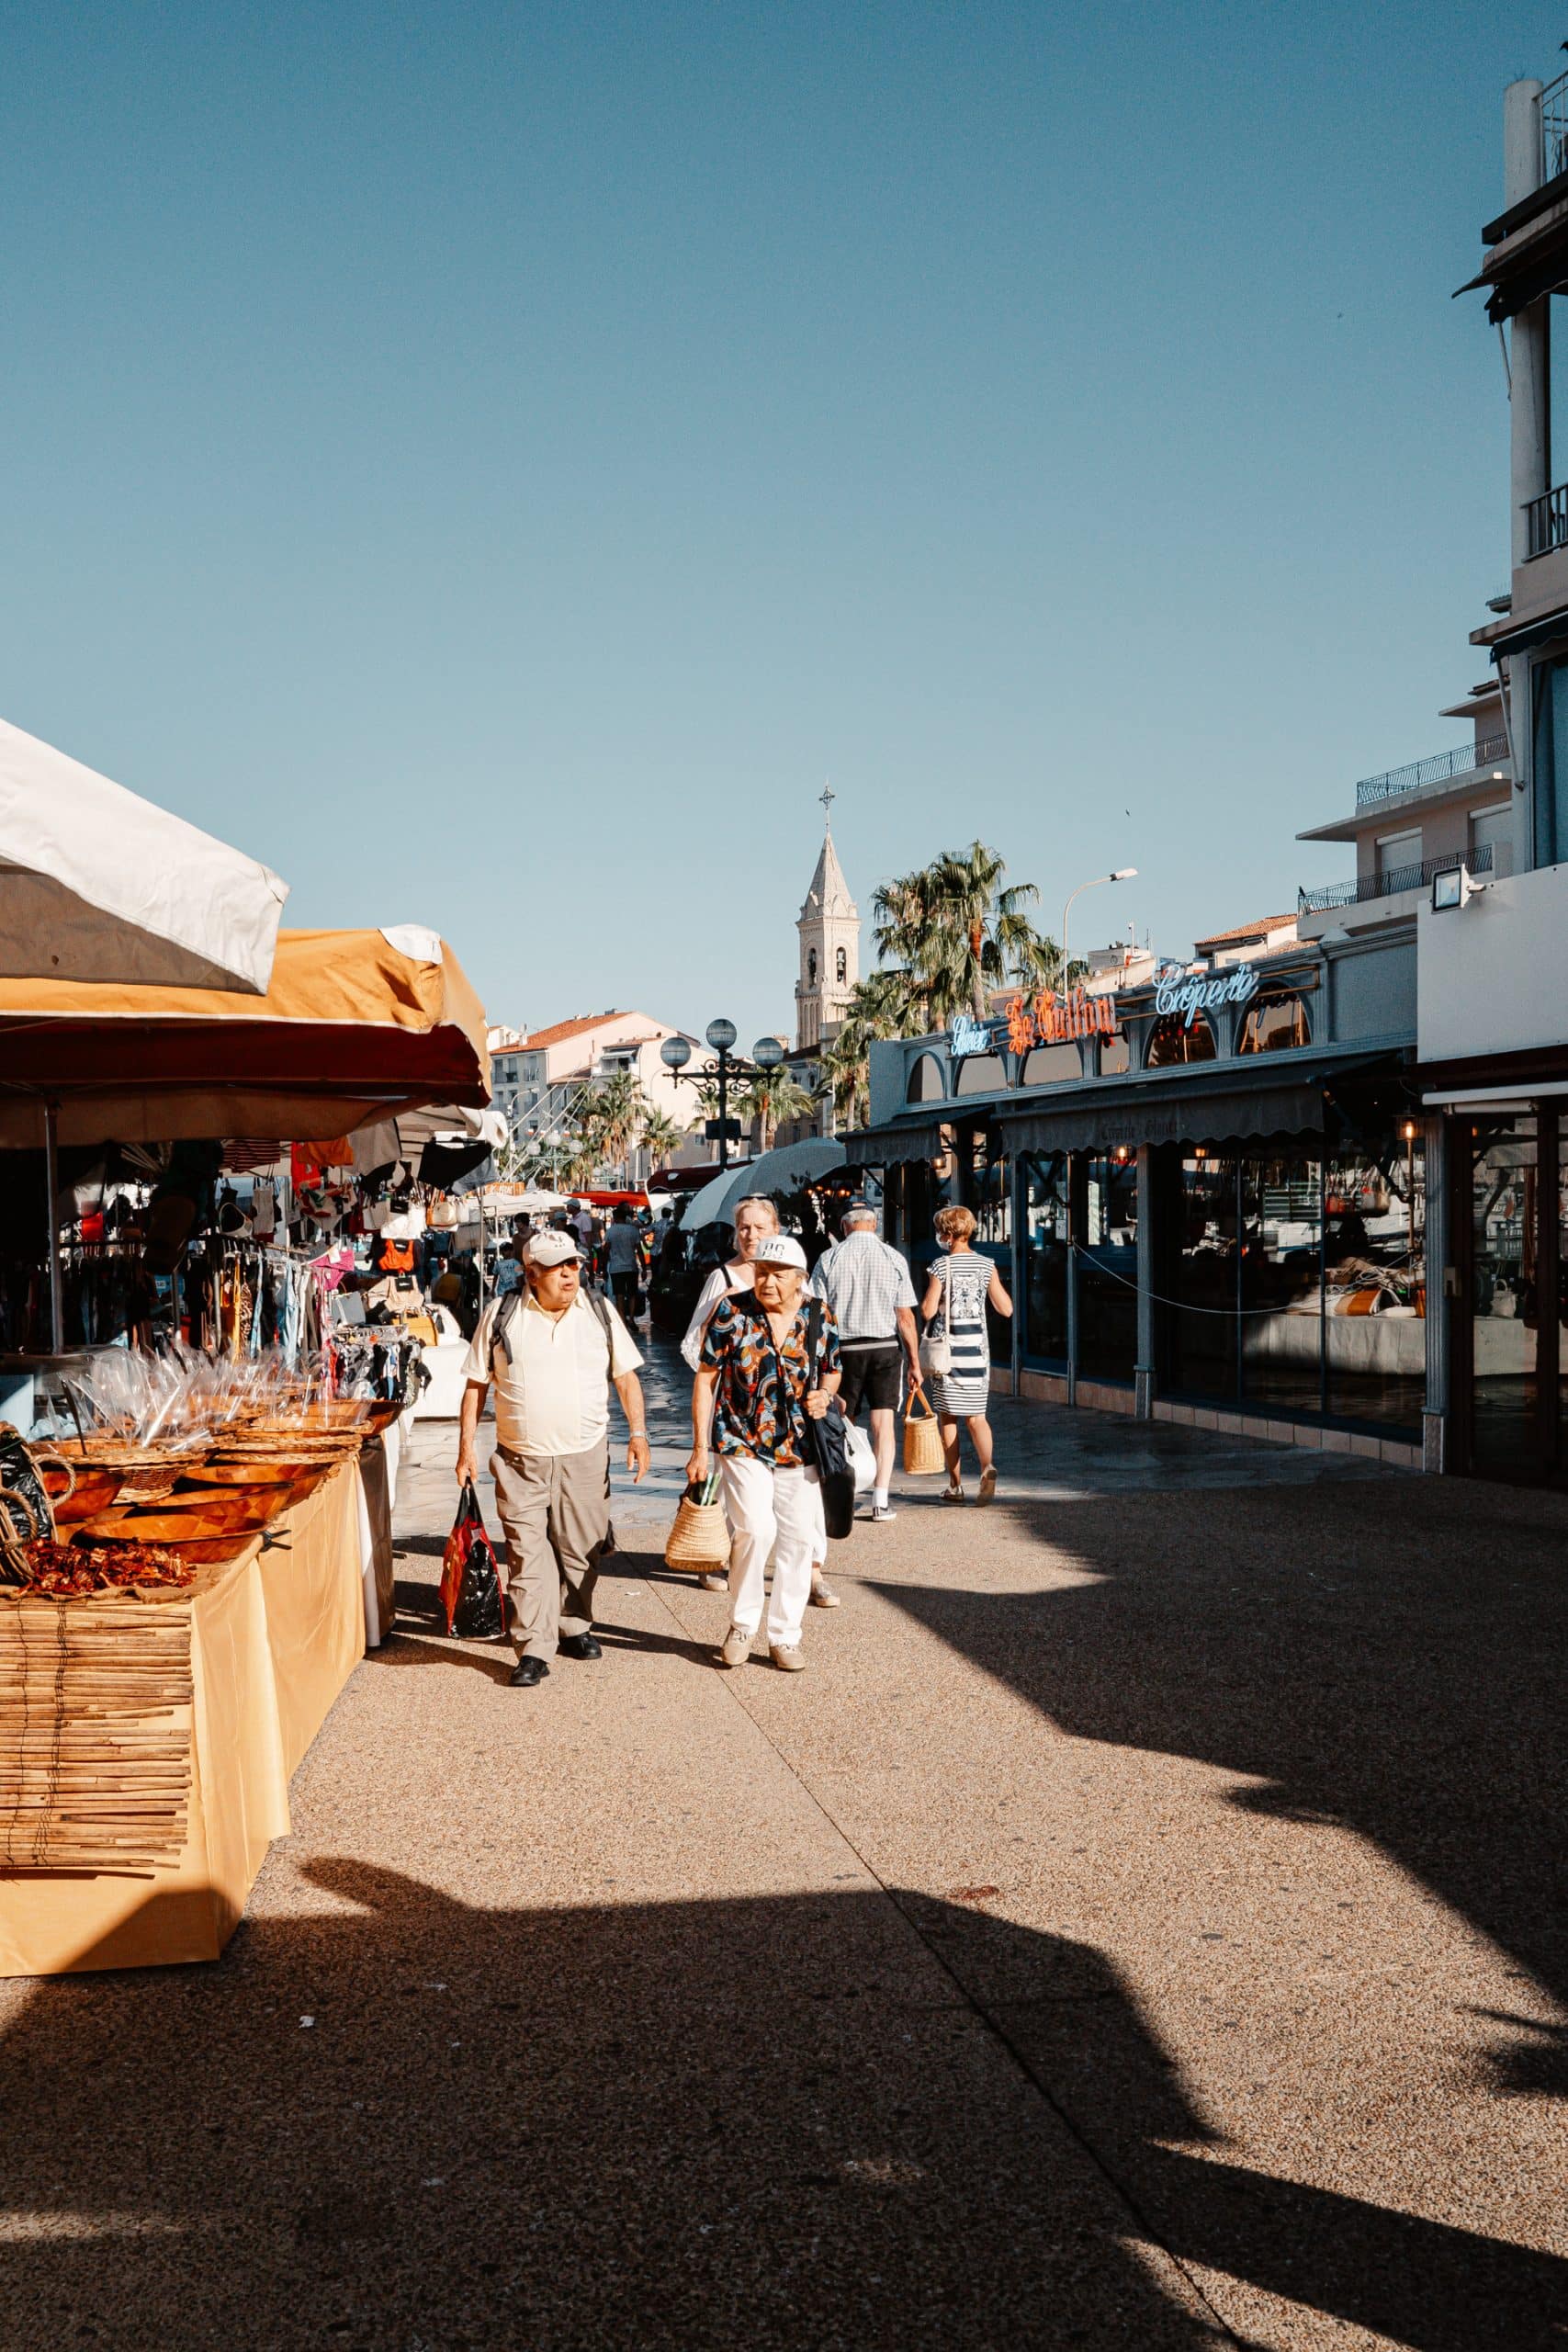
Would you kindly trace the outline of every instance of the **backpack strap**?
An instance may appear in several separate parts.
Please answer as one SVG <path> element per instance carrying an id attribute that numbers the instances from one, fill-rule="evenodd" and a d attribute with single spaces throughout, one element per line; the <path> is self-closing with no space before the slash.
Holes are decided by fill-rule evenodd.
<path id="1" fill-rule="evenodd" d="M 504 1353 L 509 1366 L 513 1361 L 508 1328 L 524 1302 L 525 1293 L 520 1285 L 502 1298 L 492 1330 L 491 1344 L 491 1368 L 493 1380 L 495 1356 L 498 1349 Z M 579 1296 L 585 1301 L 600 1324 L 612 1359 L 614 1349 L 614 1334 L 606 1304 L 596 1291 L 580 1290 Z"/>
<path id="2" fill-rule="evenodd" d="M 523 1292 L 520 1285 L 509 1293 L 501 1300 L 491 1340 L 490 1370 L 493 1381 L 495 1358 L 498 1348 L 503 1351 L 509 1366 L 514 1362 L 509 1335 L 509 1327 L 522 1303 Z"/>

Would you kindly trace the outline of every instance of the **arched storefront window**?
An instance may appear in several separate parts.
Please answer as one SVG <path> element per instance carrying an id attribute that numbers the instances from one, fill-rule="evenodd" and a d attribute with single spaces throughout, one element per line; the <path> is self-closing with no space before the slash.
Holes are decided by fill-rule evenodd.
<path id="1" fill-rule="evenodd" d="M 994 1054 L 967 1056 L 960 1065 L 955 1091 L 958 1096 L 999 1092 L 1007 1087 L 1005 1070 L 1000 1057 Z"/>
<path id="2" fill-rule="evenodd" d="M 919 1056 L 911 1068 L 907 1083 L 907 1101 L 914 1103 L 943 1100 L 946 1090 L 945 1077 L 941 1061 L 934 1054 L 928 1052 Z"/>
<path id="3" fill-rule="evenodd" d="M 1027 1087 L 1079 1079 L 1083 1073 L 1079 1046 L 1070 1042 L 1033 1047 L 1024 1058 L 1020 1083 Z"/>
<path id="4" fill-rule="evenodd" d="M 1299 995 L 1277 992 L 1261 996 L 1247 1012 L 1236 1049 L 1239 1054 L 1263 1053 L 1307 1046 L 1310 1042 L 1310 1032 L 1305 1005 Z"/>
<path id="5" fill-rule="evenodd" d="M 1170 1013 L 1156 1021 L 1149 1038 L 1144 1067 L 1152 1069 L 1213 1060 L 1217 1057 L 1213 1031 L 1204 1014 L 1196 1014 L 1189 1023 L 1181 1014 Z"/>

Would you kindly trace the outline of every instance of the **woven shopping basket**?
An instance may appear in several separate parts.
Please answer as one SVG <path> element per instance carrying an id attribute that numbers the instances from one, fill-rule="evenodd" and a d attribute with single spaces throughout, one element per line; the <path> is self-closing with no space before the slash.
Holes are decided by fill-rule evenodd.
<path id="1" fill-rule="evenodd" d="M 939 1475 L 945 1467 L 938 1419 L 922 1390 L 916 1389 L 910 1398 L 904 1427 L 903 1461 L 906 1473 L 912 1476 Z M 924 1418 L 917 1418 L 917 1408 L 920 1408 Z"/>
<path id="2" fill-rule="evenodd" d="M 682 1496 L 664 1549 L 665 1563 L 671 1567 L 702 1570 L 727 1566 L 730 1550 L 730 1534 L 722 1502 L 716 1500 L 704 1504 Z"/>

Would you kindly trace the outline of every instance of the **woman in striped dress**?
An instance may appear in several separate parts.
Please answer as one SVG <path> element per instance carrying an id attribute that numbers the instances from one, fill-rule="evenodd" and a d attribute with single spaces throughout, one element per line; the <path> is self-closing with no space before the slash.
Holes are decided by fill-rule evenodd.
<path id="1" fill-rule="evenodd" d="M 1012 1314 L 1011 1301 L 994 1262 L 969 1248 L 976 1222 L 967 1207 L 947 1205 L 934 1217 L 935 1234 L 944 1254 L 933 1263 L 921 1307 L 929 1337 L 948 1340 L 951 1369 L 932 1381 L 932 1400 L 938 1414 L 948 1479 L 943 1500 L 963 1502 L 959 1420 L 965 1422 L 980 1471 L 977 1502 L 988 1505 L 996 1489 L 992 1433 L 987 1417 L 990 1363 L 986 1303 L 1005 1317 Z"/>

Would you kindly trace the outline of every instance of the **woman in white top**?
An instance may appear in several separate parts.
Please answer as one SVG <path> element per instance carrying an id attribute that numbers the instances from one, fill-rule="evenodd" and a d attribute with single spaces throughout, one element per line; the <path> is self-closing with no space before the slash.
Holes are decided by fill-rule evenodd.
<path id="1" fill-rule="evenodd" d="M 929 1337 L 944 1334 L 949 1343 L 950 1369 L 931 1383 L 948 1476 L 943 1500 L 963 1502 L 959 1420 L 964 1421 L 980 1469 L 978 1503 L 989 1504 L 996 1489 L 992 1434 L 987 1417 L 990 1365 L 987 1303 L 1001 1316 L 1011 1317 L 1012 1303 L 994 1262 L 969 1248 L 976 1221 L 968 1208 L 952 1204 L 939 1211 L 933 1223 L 943 1254 L 933 1263 L 921 1307 Z"/>
<path id="2" fill-rule="evenodd" d="M 735 1254 L 728 1262 L 714 1269 L 704 1284 L 681 1346 L 682 1356 L 694 1374 L 698 1370 L 703 1339 L 713 1312 L 722 1299 L 737 1292 L 753 1289 L 755 1252 L 762 1240 L 781 1230 L 776 1204 L 764 1194 L 743 1197 L 735 1210 Z M 812 1487 L 816 1516 L 812 1566 L 811 1604 L 826 1608 L 838 1607 L 840 1599 L 821 1580 L 828 1548 L 819 1487 Z M 728 1577 L 720 1573 L 704 1575 L 700 1580 L 705 1589 L 728 1589 Z"/>

